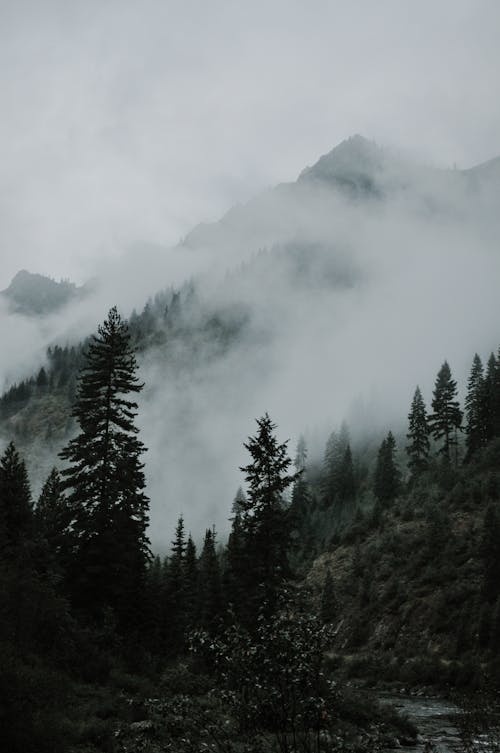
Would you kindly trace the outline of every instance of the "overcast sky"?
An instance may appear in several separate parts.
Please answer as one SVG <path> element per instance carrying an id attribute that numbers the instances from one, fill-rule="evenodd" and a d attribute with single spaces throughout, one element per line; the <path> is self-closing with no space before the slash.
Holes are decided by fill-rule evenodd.
<path id="1" fill-rule="evenodd" d="M 244 2 L 233 0 L 0 0 L 0 245 L 2 257 L 0 288 L 22 267 L 80 282 L 93 273 L 100 258 L 119 256 L 127 245 L 140 240 L 170 245 L 201 220 L 217 219 L 228 207 L 280 181 L 293 180 L 301 170 L 346 137 L 357 132 L 437 165 L 467 167 L 500 154 L 500 98 L 497 93 L 500 68 L 500 3 L 495 0 L 329 0 L 255 0 Z"/>

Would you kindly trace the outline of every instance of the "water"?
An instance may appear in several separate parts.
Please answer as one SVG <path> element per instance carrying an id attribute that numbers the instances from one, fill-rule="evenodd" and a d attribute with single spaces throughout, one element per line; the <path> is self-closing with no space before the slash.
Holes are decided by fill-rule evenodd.
<path id="1" fill-rule="evenodd" d="M 408 749 L 416 753 L 426 753 L 431 750 L 437 753 L 463 753 L 463 745 L 461 744 L 459 732 L 453 721 L 453 716 L 460 713 L 459 707 L 449 701 L 438 698 L 395 696 L 386 696 L 379 699 L 384 703 L 391 703 L 400 712 L 408 717 L 419 730 L 419 741 L 416 745 Z M 433 748 L 429 746 L 429 742 L 433 744 Z"/>

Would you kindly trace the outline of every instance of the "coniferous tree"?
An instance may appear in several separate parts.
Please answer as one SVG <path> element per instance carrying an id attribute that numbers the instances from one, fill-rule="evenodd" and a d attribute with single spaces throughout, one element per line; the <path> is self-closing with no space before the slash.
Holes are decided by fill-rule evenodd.
<path id="1" fill-rule="evenodd" d="M 242 467 L 248 487 L 248 497 L 244 504 L 241 518 L 242 536 L 244 544 L 246 561 L 248 565 L 246 584 L 248 590 L 247 615 L 255 618 L 260 605 L 267 605 L 267 609 L 272 610 L 275 605 L 279 586 L 289 573 L 289 566 L 287 553 L 290 541 L 291 529 L 288 512 L 284 503 L 283 493 L 298 478 L 298 473 L 289 474 L 288 469 L 292 462 L 287 453 L 287 443 L 278 443 L 274 433 L 275 427 L 267 413 L 261 419 L 257 419 L 258 433 L 247 441 L 244 445 L 251 455 L 252 461 L 249 465 Z"/>
<path id="2" fill-rule="evenodd" d="M 145 482 L 140 456 L 145 449 L 143 444 L 137 437 L 138 430 L 134 423 L 138 405 L 128 396 L 140 392 L 143 386 L 136 377 L 137 365 L 126 324 L 113 307 L 88 346 L 79 380 L 73 415 L 78 420 L 80 432 L 59 455 L 70 464 L 62 471 L 68 502 L 72 515 L 71 527 L 75 552 L 73 575 L 73 596 L 78 605 L 95 616 L 101 615 L 103 607 L 113 607 L 127 622 L 129 610 L 141 593 L 149 556 L 149 542 L 146 534 L 149 502 L 144 492 Z"/>
<path id="3" fill-rule="evenodd" d="M 475 354 L 472 365 L 467 387 L 467 395 L 465 400 L 466 432 L 466 441 L 467 451 L 465 460 L 469 460 L 477 450 L 484 446 L 486 439 L 487 428 L 484 422 L 484 418 L 482 402 L 484 394 L 484 383 L 483 366 L 479 355 Z"/>
<path id="4" fill-rule="evenodd" d="M 406 450 L 409 460 L 408 465 L 414 477 L 426 469 L 429 461 L 429 451 L 430 447 L 429 438 L 429 428 L 425 404 L 419 387 L 417 386 L 414 395 L 408 417 L 409 426 L 407 436 L 409 443 L 406 448 Z"/>
<path id="5" fill-rule="evenodd" d="M 487 364 L 486 373 L 483 380 L 480 408 L 480 419 L 484 432 L 484 442 L 486 443 L 492 440 L 496 436 L 500 436 L 500 408 L 499 404 L 500 384 L 500 367 L 499 362 L 493 353 L 491 353 Z"/>
<path id="6" fill-rule="evenodd" d="M 220 569 L 215 547 L 215 530 L 206 529 L 204 543 L 199 563 L 200 624 L 210 632 L 214 632 L 222 616 L 222 599 Z"/>
<path id="7" fill-rule="evenodd" d="M 246 597 L 246 591 L 245 584 L 248 577 L 248 571 L 247 556 L 250 554 L 245 545 L 244 533 L 242 523 L 242 516 L 248 500 L 240 486 L 235 497 L 232 508 L 233 513 L 231 530 L 229 535 L 224 558 L 223 586 L 224 598 L 230 610 L 238 614 L 243 611 Z"/>
<path id="8" fill-rule="evenodd" d="M 341 503 L 348 503 L 353 501 L 356 491 L 356 486 L 351 448 L 348 442 L 339 468 L 337 480 L 337 493 Z"/>
<path id="9" fill-rule="evenodd" d="M 352 455 L 350 450 L 348 425 L 343 421 L 339 434 L 333 431 L 328 440 L 325 451 L 324 464 L 324 470 L 323 493 L 325 504 L 329 506 L 338 502 L 340 507 L 343 500 L 342 496 L 347 491 L 348 494 L 353 494 L 353 473 L 350 479 L 352 468 Z"/>
<path id="10" fill-rule="evenodd" d="M 53 565 L 57 565 L 61 573 L 66 574 L 70 566 L 72 554 L 72 542 L 69 528 L 71 523 L 72 514 L 63 491 L 61 475 L 55 466 L 50 473 L 42 489 L 34 511 L 34 520 L 38 534 L 47 542 L 52 560 Z"/>
<path id="11" fill-rule="evenodd" d="M 382 442 L 378 452 L 377 461 L 374 478 L 374 493 L 378 501 L 383 504 L 387 504 L 394 500 L 400 491 L 401 483 L 401 475 L 395 460 L 396 443 L 393 435 L 391 430 Z"/>
<path id="12" fill-rule="evenodd" d="M 457 386 L 451 375 L 451 370 L 446 360 L 438 373 L 433 394 L 432 405 L 433 412 L 429 418 L 429 423 L 434 439 L 443 443 L 439 451 L 448 463 L 452 458 L 451 451 L 455 448 L 455 462 L 457 462 L 457 433 L 461 426 L 462 420 L 462 415 L 457 398 Z"/>
<path id="13" fill-rule="evenodd" d="M 181 647 L 184 641 L 187 620 L 186 597 L 186 542 L 184 521 L 182 514 L 178 519 L 172 546 L 171 553 L 166 570 L 166 615 L 168 624 L 166 627 L 172 649 L 177 649 Z"/>
<path id="14" fill-rule="evenodd" d="M 184 569 L 185 593 L 185 602 L 186 620 L 188 627 L 192 628 L 195 626 L 199 611 L 199 599 L 198 588 L 199 576 L 196 546 L 190 533 L 186 545 Z"/>
<path id="15" fill-rule="evenodd" d="M 0 460 L 0 545 L 8 549 L 16 547 L 32 534 L 33 524 L 33 516 L 30 487 L 25 464 L 21 458 L 13 442 L 10 442 Z"/>

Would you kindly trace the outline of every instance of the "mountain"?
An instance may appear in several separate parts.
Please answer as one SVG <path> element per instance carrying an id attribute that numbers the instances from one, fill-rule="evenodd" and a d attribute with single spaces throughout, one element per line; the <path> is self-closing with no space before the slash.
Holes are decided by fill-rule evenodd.
<path id="1" fill-rule="evenodd" d="M 366 216 L 367 211 L 401 211 L 427 220 L 437 215 L 478 215 L 483 213 L 485 203 L 493 216 L 491 203 L 500 187 L 500 157 L 466 170 L 436 167 L 418 163 L 359 135 L 355 135 L 345 140 L 300 173 L 296 181 L 280 184 L 260 194 L 245 204 L 233 207 L 217 222 L 198 225 L 183 240 L 182 246 L 191 250 L 210 250 L 231 249 L 232 256 L 237 256 L 291 241 L 296 243 L 326 240 L 332 246 L 332 231 L 338 241 L 342 217 L 359 213 Z"/>
<path id="2" fill-rule="evenodd" d="M 137 312 L 121 311 L 128 317 L 141 360 L 141 378 L 145 383 L 139 419 L 149 451 L 146 461 L 155 547 L 169 540 L 177 509 L 195 519 L 200 530 L 215 523 L 222 533 L 228 530 L 225 500 L 240 485 L 241 443 L 252 429 L 252 419 L 267 410 L 293 442 L 306 427 L 311 427 L 311 454 L 321 458 L 327 435 L 346 417 L 354 435 L 375 437 L 388 428 L 405 433 L 404 420 L 415 385 L 419 383 L 429 404 L 432 376 L 446 357 L 463 385 L 471 356 L 478 349 L 485 359 L 498 344 L 497 311 L 499 267 L 497 240 L 500 231 L 496 189 L 497 161 L 466 171 L 417 165 L 359 136 L 346 140 L 301 173 L 296 181 L 277 185 L 243 205 L 232 208 L 217 222 L 197 226 L 176 249 L 154 249 L 154 276 L 148 271 L 151 259 L 137 252 L 138 274 L 150 275 L 158 292 Z M 10 385 L 0 405 L 2 435 L 25 448 L 41 482 L 73 427 L 69 416 L 81 354 L 80 345 L 65 335 L 52 345 L 46 358 L 25 381 Z M 195 280 L 173 291 L 169 267 L 174 250 L 190 275 Z M 44 365 L 48 382 L 37 374 Z"/>
<path id="3" fill-rule="evenodd" d="M 44 315 L 53 313 L 69 303 L 81 299 L 86 293 L 85 287 L 78 287 L 73 283 L 66 280 L 56 281 L 48 277 L 21 269 L 15 276 L 7 289 L 0 291 L 0 295 L 6 300 L 10 311 L 30 316 L 37 315 Z"/>

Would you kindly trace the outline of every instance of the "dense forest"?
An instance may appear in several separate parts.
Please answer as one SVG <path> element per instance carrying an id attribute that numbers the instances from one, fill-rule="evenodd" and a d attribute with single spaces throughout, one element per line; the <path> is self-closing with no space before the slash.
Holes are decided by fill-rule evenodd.
<path id="1" fill-rule="evenodd" d="M 223 542 L 214 528 L 189 532 L 189 523 L 180 516 L 166 557 L 153 556 L 148 536 L 149 509 L 135 399 L 144 387 L 138 377 L 137 350 L 149 346 L 178 349 L 173 332 L 185 343 L 182 358 L 196 347 L 200 324 L 184 314 L 197 305 L 193 286 L 160 295 L 126 323 L 114 307 L 96 334 L 77 347 L 50 347 L 47 365 L 36 376 L 11 387 L 1 398 L 3 426 L 13 434 L 0 460 L 0 566 L 1 738 L 8 751 L 272 751 L 375 750 L 386 739 L 413 740 L 416 732 L 408 722 L 376 704 L 362 687 L 378 682 L 415 687 L 437 683 L 443 688 L 494 695 L 500 683 L 499 631 L 500 627 L 500 358 L 491 353 L 485 369 L 479 355 L 474 356 L 463 407 L 447 361 L 438 370 L 429 410 L 418 386 L 409 407 L 407 437 L 387 433 L 376 449 L 353 444 L 345 423 L 327 439 L 323 462 L 309 462 L 305 439 L 299 439 L 294 457 L 267 413 L 257 419 L 255 433 L 244 442 L 248 458 L 230 511 L 230 538 Z M 44 425 L 46 443 L 66 438 L 58 460 L 35 501 L 18 444 L 38 421 Z M 245 322 L 245 311 L 227 318 L 218 311 L 202 323 L 212 334 L 214 353 L 225 348 Z"/>

